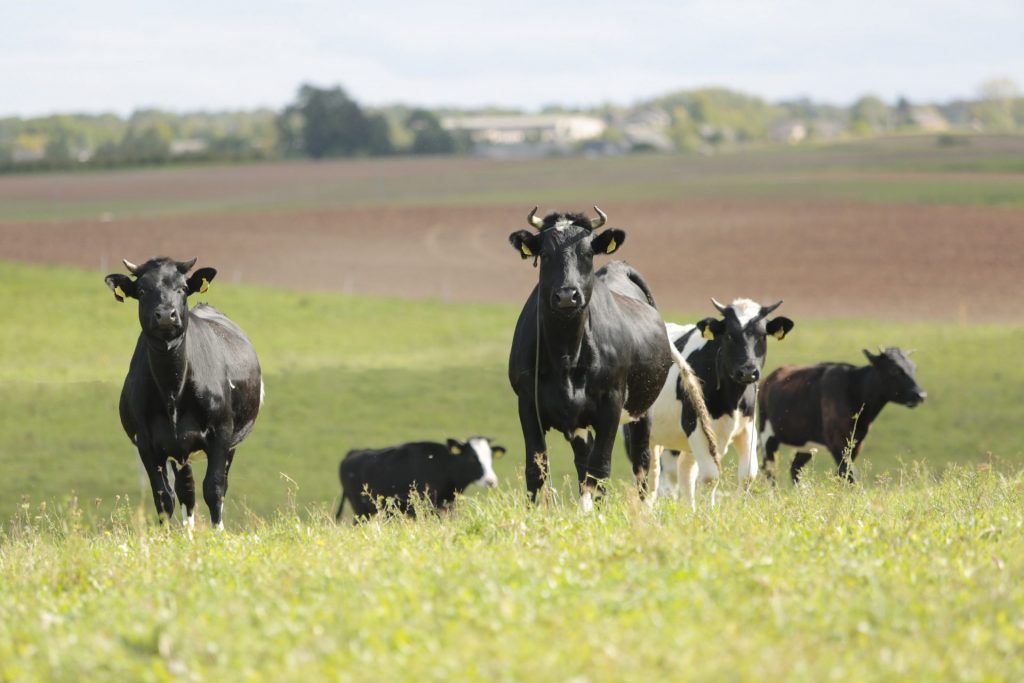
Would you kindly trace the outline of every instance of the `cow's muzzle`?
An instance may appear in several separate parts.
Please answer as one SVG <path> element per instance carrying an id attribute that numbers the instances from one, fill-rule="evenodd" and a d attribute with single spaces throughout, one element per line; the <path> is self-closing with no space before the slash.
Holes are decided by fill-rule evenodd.
<path id="1" fill-rule="evenodd" d="M 162 308 L 154 311 L 152 319 L 155 330 L 162 336 L 170 338 L 177 335 L 182 330 L 182 321 L 176 310 L 172 308 Z"/>
<path id="2" fill-rule="evenodd" d="M 584 301 L 582 293 L 576 287 L 563 287 L 552 293 L 552 307 L 563 312 L 571 312 L 582 308 Z"/>
<path id="3" fill-rule="evenodd" d="M 919 405 L 924 402 L 927 398 L 927 392 L 921 390 L 912 395 L 904 404 L 908 407 L 913 408 Z"/>
<path id="4" fill-rule="evenodd" d="M 749 384 L 757 382 L 760 377 L 760 369 L 755 366 L 750 366 L 737 369 L 732 373 L 734 381 L 741 384 Z"/>

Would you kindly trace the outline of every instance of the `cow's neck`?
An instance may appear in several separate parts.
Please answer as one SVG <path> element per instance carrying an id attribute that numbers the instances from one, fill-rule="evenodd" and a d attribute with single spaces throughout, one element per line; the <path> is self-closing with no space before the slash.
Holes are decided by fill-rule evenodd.
<path id="1" fill-rule="evenodd" d="M 176 428 L 178 403 L 183 393 L 189 370 L 186 333 L 169 342 L 146 336 L 147 357 L 152 378 L 157 388 L 158 394 L 172 423 Z"/>
<path id="2" fill-rule="evenodd" d="M 579 364 L 590 323 L 590 310 L 589 305 L 577 315 L 571 318 L 562 317 L 546 308 L 541 311 L 541 345 L 548 360 L 555 368 L 571 370 Z"/>
<path id="3" fill-rule="evenodd" d="M 882 379 L 874 367 L 870 365 L 859 369 L 860 405 L 854 406 L 855 410 L 862 410 L 859 420 L 859 424 L 867 425 L 874 420 L 888 401 L 885 395 Z"/>

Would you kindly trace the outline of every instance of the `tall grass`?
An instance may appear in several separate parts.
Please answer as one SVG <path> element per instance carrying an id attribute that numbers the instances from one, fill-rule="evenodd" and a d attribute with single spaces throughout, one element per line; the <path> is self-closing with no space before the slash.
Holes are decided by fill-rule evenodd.
<path id="1" fill-rule="evenodd" d="M 594 515 L 581 515 L 572 496 L 553 497 L 537 508 L 527 504 L 520 485 L 463 501 L 445 517 L 377 520 L 361 526 L 333 525 L 325 508 L 309 516 L 283 510 L 270 518 L 251 516 L 234 532 L 219 534 L 201 527 L 191 541 L 180 527 L 157 528 L 139 519 L 133 504 L 120 504 L 106 520 L 90 522 L 73 507 L 58 511 L 27 505 L 0 535 L 0 680 L 262 680 L 511 681 L 790 680 L 794 681 L 1019 680 L 1024 676 L 1024 583 L 1024 476 L 959 466 L 938 477 L 911 468 L 872 488 L 850 487 L 812 476 L 799 490 L 725 497 L 718 509 L 693 514 L 665 500 L 649 513 L 626 486 L 616 487 Z"/>

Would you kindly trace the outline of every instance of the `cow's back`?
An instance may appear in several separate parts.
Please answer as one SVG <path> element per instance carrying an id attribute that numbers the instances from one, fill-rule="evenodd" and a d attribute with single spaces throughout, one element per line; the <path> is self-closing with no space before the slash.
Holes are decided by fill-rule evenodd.
<path id="1" fill-rule="evenodd" d="M 825 442 L 824 425 L 826 417 L 837 410 L 839 404 L 846 405 L 846 387 L 849 373 L 853 366 L 841 363 L 823 363 L 809 366 L 788 365 L 775 369 L 764 381 L 758 396 L 761 430 L 768 422 L 773 435 L 783 444 L 799 446 Z"/>

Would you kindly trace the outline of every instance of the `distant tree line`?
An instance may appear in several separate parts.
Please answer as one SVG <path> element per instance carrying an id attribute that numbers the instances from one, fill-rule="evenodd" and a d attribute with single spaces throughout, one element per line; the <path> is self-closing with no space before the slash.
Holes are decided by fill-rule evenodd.
<path id="1" fill-rule="evenodd" d="M 307 84 L 300 87 L 293 102 L 279 111 L 269 110 L 178 114 L 155 110 L 138 110 L 126 118 L 111 114 L 0 119 L 0 172 L 212 161 L 228 162 L 282 158 L 327 158 L 422 154 L 446 155 L 472 153 L 474 145 L 466 133 L 444 129 L 441 117 L 466 114 L 517 115 L 517 110 L 432 110 L 402 106 L 371 108 L 360 106 L 341 86 L 323 87 Z M 722 88 L 709 88 L 672 93 L 627 107 L 608 104 L 588 109 L 565 109 L 554 105 L 544 108 L 544 114 L 583 114 L 600 118 L 607 124 L 603 142 L 620 150 L 653 148 L 664 150 L 707 152 L 764 140 L 787 141 L 953 129 L 1006 133 L 1024 132 L 1024 99 L 1014 83 L 1004 79 L 983 83 L 977 99 L 918 106 L 902 97 L 890 104 L 876 96 L 864 96 L 847 107 L 822 104 L 806 99 L 771 103 L 757 97 Z"/>

